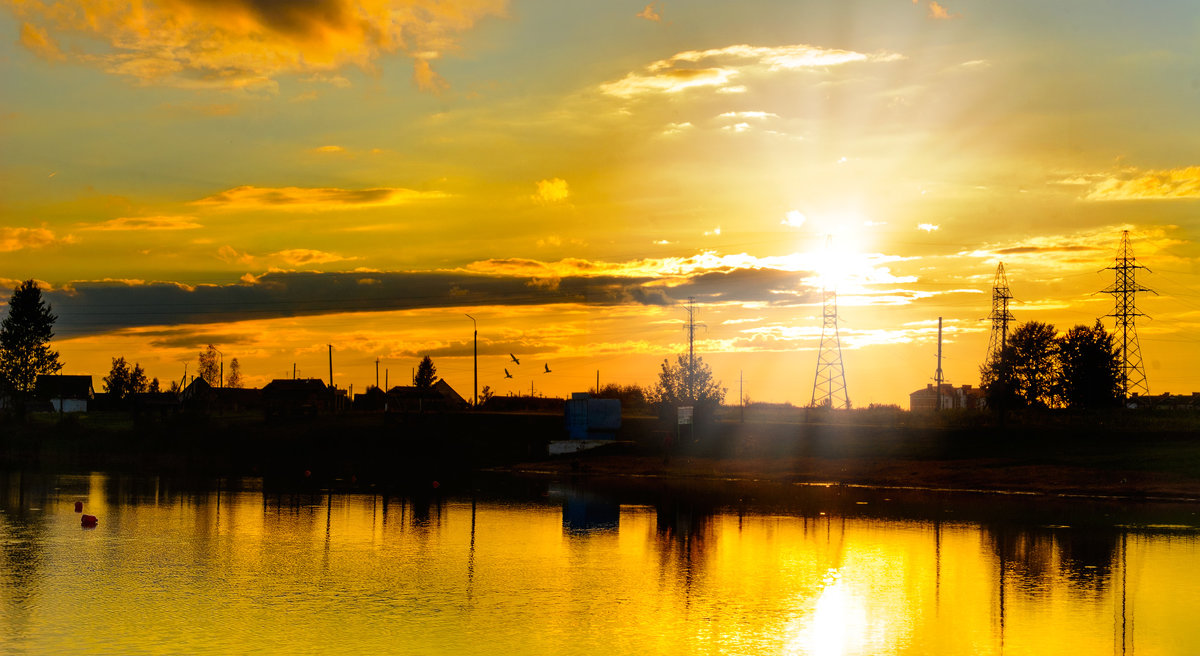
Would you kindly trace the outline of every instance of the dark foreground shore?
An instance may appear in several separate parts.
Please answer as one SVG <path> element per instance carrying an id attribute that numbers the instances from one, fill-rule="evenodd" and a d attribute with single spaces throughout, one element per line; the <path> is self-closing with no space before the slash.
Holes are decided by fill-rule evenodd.
<path id="1" fill-rule="evenodd" d="M 135 421 L 123 416 L 89 416 L 59 421 L 49 418 L 0 426 L 0 469 L 54 471 L 126 471 L 148 473 L 212 475 L 259 475 L 282 484 L 303 480 L 314 484 L 348 486 L 405 480 L 469 481 L 472 473 L 483 470 L 556 477 L 594 476 L 686 480 L 716 479 L 950 490 L 977 490 L 1140 499 L 1200 500 L 1200 433 L 1177 424 L 1164 426 L 1139 422 L 980 426 L 967 421 L 951 426 L 870 425 L 849 423 L 718 422 L 688 435 L 647 416 L 625 419 L 616 445 L 570 456 L 546 457 L 546 442 L 564 437 L 562 416 L 506 413 L 465 413 L 400 417 L 357 415 L 266 423 L 260 415 L 173 418 L 167 421 Z"/>

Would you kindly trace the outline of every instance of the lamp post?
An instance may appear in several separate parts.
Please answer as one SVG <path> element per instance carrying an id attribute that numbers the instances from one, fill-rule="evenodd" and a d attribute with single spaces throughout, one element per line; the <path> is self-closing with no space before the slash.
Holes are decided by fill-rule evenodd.
<path id="1" fill-rule="evenodd" d="M 474 329 L 473 337 L 474 341 L 474 386 L 473 407 L 478 407 L 478 361 L 477 338 L 478 333 L 477 328 L 477 323 L 474 317 L 466 313 L 466 316 L 472 320 Z"/>
<path id="2" fill-rule="evenodd" d="M 217 351 L 220 356 L 220 369 L 219 388 L 223 388 L 224 384 L 223 379 L 223 352 L 215 347 L 212 348 Z"/>

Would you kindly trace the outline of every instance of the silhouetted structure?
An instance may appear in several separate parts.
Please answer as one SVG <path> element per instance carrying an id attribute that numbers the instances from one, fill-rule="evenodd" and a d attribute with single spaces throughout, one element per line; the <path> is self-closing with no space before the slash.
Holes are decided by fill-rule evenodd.
<path id="1" fill-rule="evenodd" d="M 335 409 L 335 396 L 321 379 L 274 379 L 262 389 L 263 410 L 267 416 L 309 416 L 328 413 Z"/>
<path id="2" fill-rule="evenodd" d="M 823 323 L 812 396 L 810 407 L 851 408 L 846 385 L 838 332 L 836 289 L 828 289 L 828 281 L 823 281 L 822 297 L 823 301 Z M 825 243 L 827 253 L 832 239 L 830 236 Z"/>
<path id="3" fill-rule="evenodd" d="M 35 387 L 35 398 L 41 402 L 49 403 L 50 408 L 57 412 L 87 412 L 89 408 L 89 403 L 95 396 L 91 375 L 39 375 L 36 380 Z"/>
<path id="4" fill-rule="evenodd" d="M 931 412 L 938 408 L 947 409 L 982 409 L 986 404 L 984 390 L 968 385 L 957 387 L 948 383 L 943 383 L 935 388 L 934 384 L 927 384 L 926 388 L 917 390 L 910 394 L 910 410 L 914 412 Z M 940 390 L 940 405 L 938 390 Z"/>
<path id="5" fill-rule="evenodd" d="M 444 380 L 438 379 L 431 387 L 423 388 L 412 386 L 396 386 L 387 392 L 386 408 L 387 412 L 418 413 L 460 411 L 468 407 L 469 403 L 448 384 Z"/>
<path id="6" fill-rule="evenodd" d="M 987 355 L 985 359 L 985 366 L 999 361 L 1002 353 L 1007 345 L 1008 324 L 1015 320 L 1009 309 L 1009 304 L 1013 297 L 1009 288 L 1003 263 L 1001 262 L 997 267 L 993 289 L 991 313 L 988 317 L 992 322 Z"/>
<path id="7" fill-rule="evenodd" d="M 1136 263 L 1129 241 L 1129 231 L 1125 229 L 1122 233 L 1122 239 L 1114 265 L 1105 269 L 1115 271 L 1115 283 L 1102 291 L 1115 297 L 1115 311 L 1107 316 L 1116 318 L 1115 332 L 1119 337 L 1121 345 L 1121 371 L 1122 397 L 1127 399 L 1131 393 L 1140 393 L 1144 396 L 1150 394 L 1142 360 L 1135 324 L 1136 316 L 1147 316 L 1136 309 L 1136 292 L 1156 292 L 1137 283 L 1135 278 L 1137 269 L 1149 269 Z"/>

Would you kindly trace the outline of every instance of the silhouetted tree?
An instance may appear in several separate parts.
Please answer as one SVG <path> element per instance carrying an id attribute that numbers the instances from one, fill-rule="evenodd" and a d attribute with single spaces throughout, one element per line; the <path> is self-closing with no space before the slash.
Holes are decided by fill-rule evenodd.
<path id="1" fill-rule="evenodd" d="M 429 356 L 425 356 L 418 365 L 416 372 L 414 384 L 418 389 L 427 389 L 432 387 L 436 382 L 438 378 L 436 375 L 436 368 Z"/>
<path id="2" fill-rule="evenodd" d="M 156 377 L 151 380 L 148 388 L 148 392 L 157 394 L 161 392 L 159 379 Z"/>
<path id="3" fill-rule="evenodd" d="M 613 383 L 605 384 L 595 395 L 598 398 L 607 398 L 620 400 L 623 409 L 634 410 L 645 410 L 648 404 L 646 391 L 640 386 L 636 384 L 621 385 Z"/>
<path id="4" fill-rule="evenodd" d="M 665 359 L 662 364 L 658 382 L 651 392 L 649 400 L 659 411 L 660 416 L 667 417 L 671 416 L 675 408 L 682 406 L 693 406 L 696 419 L 708 419 L 714 416 L 727 391 L 718 381 L 713 380 L 710 367 L 698 355 L 694 359 L 682 354 L 677 356 L 675 366 Z"/>
<path id="5" fill-rule="evenodd" d="M 19 283 L 8 303 L 8 314 L 0 325 L 0 383 L 15 396 L 23 413 L 24 400 L 33 390 L 38 376 L 53 373 L 61 369 L 57 351 L 50 350 L 50 341 L 53 337 L 53 325 L 57 318 L 51 311 L 51 307 L 44 302 L 40 289 L 32 279 Z"/>
<path id="6" fill-rule="evenodd" d="M 243 382 L 240 370 L 240 365 L 236 357 L 231 359 L 230 372 L 227 378 L 225 385 L 230 388 L 239 389 L 243 386 Z"/>
<path id="7" fill-rule="evenodd" d="M 216 387 L 220 386 L 219 354 L 217 349 L 210 343 L 205 350 L 199 354 L 199 359 L 198 376 L 211 386 Z"/>
<path id="8" fill-rule="evenodd" d="M 132 395 L 146 392 L 148 386 L 145 371 L 135 362 L 131 368 L 124 357 L 112 358 L 112 364 L 109 374 L 103 378 L 104 389 L 114 401 L 123 401 Z"/>
<path id="9" fill-rule="evenodd" d="M 1007 348 L 1012 351 L 1006 359 L 1010 366 L 1013 392 L 1026 407 L 1047 408 L 1054 404 L 1054 389 L 1058 376 L 1058 345 L 1053 324 L 1031 321 L 1018 326 L 1008 340 Z"/>
<path id="10" fill-rule="evenodd" d="M 177 395 L 183 390 L 179 381 L 172 380 L 167 391 L 172 394 Z"/>
<path id="11" fill-rule="evenodd" d="M 486 385 L 480 390 L 479 397 L 479 402 L 481 405 L 484 404 L 493 397 L 495 393 L 490 386 Z"/>
<path id="12" fill-rule="evenodd" d="M 1121 357 L 1113 335 L 1107 332 L 1098 319 L 1092 328 L 1078 324 L 1057 339 L 1058 365 L 1057 395 L 1061 403 L 1069 408 L 1088 409 L 1117 406 L 1122 394 L 1120 373 Z"/>

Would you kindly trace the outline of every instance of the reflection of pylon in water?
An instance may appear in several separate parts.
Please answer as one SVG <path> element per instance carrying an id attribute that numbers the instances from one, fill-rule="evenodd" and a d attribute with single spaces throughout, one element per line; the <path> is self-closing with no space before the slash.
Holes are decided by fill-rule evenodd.
<path id="1" fill-rule="evenodd" d="M 811 403 L 810 407 L 850 408 L 843 367 L 838 329 L 836 289 L 828 289 L 829 281 L 823 281 L 822 297 L 823 301 L 823 324 Z M 826 250 L 828 254 L 831 242 L 831 236 L 826 240 Z"/>
<path id="2" fill-rule="evenodd" d="M 1145 395 L 1149 394 L 1148 384 L 1143 365 L 1135 324 L 1135 317 L 1145 315 L 1136 309 L 1135 296 L 1137 292 L 1156 292 L 1139 284 L 1135 280 L 1136 269 L 1150 269 L 1136 263 L 1129 241 L 1129 233 L 1127 229 L 1123 234 L 1116 260 L 1114 265 L 1105 269 L 1116 271 L 1114 284 L 1102 291 L 1115 297 L 1115 311 L 1107 316 L 1116 318 L 1115 333 L 1121 344 L 1121 381 L 1123 398 L 1127 398 L 1133 391 Z"/>
<path id="3" fill-rule="evenodd" d="M 997 268 L 993 289 L 992 310 L 988 318 L 992 321 L 992 325 L 985 365 L 997 362 L 1000 358 L 1002 351 L 1006 347 L 1007 325 L 1015 319 L 1009 309 L 1009 303 L 1012 297 L 1008 284 L 1003 263 L 1001 261 Z"/>

